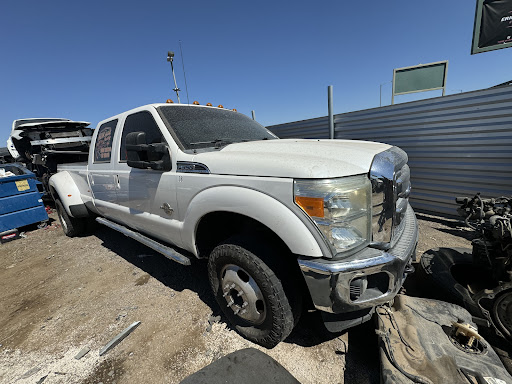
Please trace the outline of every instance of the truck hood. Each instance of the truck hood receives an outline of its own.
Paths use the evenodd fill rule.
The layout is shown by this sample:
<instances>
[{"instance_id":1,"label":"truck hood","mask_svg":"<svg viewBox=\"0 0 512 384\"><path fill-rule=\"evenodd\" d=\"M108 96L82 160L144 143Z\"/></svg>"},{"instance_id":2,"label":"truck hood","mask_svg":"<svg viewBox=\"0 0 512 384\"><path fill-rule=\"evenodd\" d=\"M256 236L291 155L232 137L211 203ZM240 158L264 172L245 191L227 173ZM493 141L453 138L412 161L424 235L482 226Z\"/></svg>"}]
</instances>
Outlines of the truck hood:
<instances>
[{"instance_id":1,"label":"truck hood","mask_svg":"<svg viewBox=\"0 0 512 384\"><path fill-rule=\"evenodd\" d=\"M69 120L63 121L57 120L59 121L46 121L27 123L18 125L15 129L13 129L10 136L16 139L20 140L24 137L29 136L30 133L35 132L59 132L74 131L85 128L91 124L89 122L77 121L73 121Z\"/></svg>"},{"instance_id":2,"label":"truck hood","mask_svg":"<svg viewBox=\"0 0 512 384\"><path fill-rule=\"evenodd\" d=\"M192 161L204 164L208 167L211 173L219 174L276 177L291 178L333 178L365 173L369 171L373 159L375 155L390 148L390 145L365 141L347 140L280 139L230 144L218 151L208 152L194 155Z\"/></svg>"}]
</instances>

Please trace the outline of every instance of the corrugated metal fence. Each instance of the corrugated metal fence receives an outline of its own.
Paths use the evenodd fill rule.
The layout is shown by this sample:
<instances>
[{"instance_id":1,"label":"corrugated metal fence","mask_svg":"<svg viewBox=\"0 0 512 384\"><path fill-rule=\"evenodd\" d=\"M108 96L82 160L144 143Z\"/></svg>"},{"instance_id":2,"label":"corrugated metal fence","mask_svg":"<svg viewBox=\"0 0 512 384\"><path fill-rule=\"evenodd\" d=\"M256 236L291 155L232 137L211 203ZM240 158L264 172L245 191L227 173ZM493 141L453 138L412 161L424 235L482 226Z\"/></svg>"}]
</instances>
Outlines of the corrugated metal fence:
<instances>
[{"instance_id":1,"label":"corrugated metal fence","mask_svg":"<svg viewBox=\"0 0 512 384\"><path fill-rule=\"evenodd\" d=\"M454 198L458 196L471 196L478 192L487 197L512 196L512 86L499 87L360 111L335 115L335 138L340 139L356 139L382 142L401 147L408 153L413 190L410 202L416 209L453 215L456 214ZM281 138L329 138L328 117L312 119L267 127Z\"/></svg>"}]
</instances>

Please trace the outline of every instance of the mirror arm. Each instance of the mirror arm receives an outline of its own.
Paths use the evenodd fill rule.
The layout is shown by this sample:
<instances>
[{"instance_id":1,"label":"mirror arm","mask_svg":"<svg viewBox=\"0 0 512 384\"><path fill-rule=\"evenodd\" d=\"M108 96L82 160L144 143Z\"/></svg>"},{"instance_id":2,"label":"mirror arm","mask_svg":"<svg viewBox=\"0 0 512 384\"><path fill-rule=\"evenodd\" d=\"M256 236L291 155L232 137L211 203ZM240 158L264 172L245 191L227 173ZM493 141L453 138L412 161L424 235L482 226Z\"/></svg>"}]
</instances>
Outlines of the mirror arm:
<instances>
[{"instance_id":1,"label":"mirror arm","mask_svg":"<svg viewBox=\"0 0 512 384\"><path fill-rule=\"evenodd\" d=\"M151 163L153 162L141 161L134 161L128 160L126 164L130 167L143 169L152 168Z\"/></svg>"},{"instance_id":2,"label":"mirror arm","mask_svg":"<svg viewBox=\"0 0 512 384\"><path fill-rule=\"evenodd\" d=\"M149 151L147 150L151 147L149 145L145 144L127 144L126 146L126 150L135 151L139 152L140 151Z\"/></svg>"}]
</instances>

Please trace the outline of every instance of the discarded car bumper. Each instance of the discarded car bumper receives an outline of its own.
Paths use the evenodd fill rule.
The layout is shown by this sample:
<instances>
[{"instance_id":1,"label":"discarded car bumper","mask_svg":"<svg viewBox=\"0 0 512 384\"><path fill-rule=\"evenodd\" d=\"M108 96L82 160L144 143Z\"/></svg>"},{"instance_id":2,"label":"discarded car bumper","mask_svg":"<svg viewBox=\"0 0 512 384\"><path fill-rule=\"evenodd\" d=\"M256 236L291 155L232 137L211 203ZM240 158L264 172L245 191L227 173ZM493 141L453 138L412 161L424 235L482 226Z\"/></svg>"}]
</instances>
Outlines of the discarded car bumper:
<instances>
[{"instance_id":1,"label":"discarded car bumper","mask_svg":"<svg viewBox=\"0 0 512 384\"><path fill-rule=\"evenodd\" d=\"M342 260L313 259L304 257L300 257L298 261L311 295L314 304L317 309L333 314L361 311L389 301L394 298L401 287L407 274L412 271L411 264L411 258L415 254L418 237L417 221L413 209L409 206L405 215L404 229L400 238L392 248L386 251L368 247Z\"/></svg>"}]
</instances>

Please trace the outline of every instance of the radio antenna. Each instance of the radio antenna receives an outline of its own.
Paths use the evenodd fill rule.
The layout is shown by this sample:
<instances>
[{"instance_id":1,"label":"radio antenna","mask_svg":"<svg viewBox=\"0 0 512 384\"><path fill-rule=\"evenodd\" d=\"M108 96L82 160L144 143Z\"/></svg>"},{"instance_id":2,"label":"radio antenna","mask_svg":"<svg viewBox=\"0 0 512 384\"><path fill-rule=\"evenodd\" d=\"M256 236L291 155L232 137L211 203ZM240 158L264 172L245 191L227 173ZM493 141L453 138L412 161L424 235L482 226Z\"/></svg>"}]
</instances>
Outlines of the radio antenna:
<instances>
[{"instance_id":1,"label":"radio antenna","mask_svg":"<svg viewBox=\"0 0 512 384\"><path fill-rule=\"evenodd\" d=\"M189 99L188 89L187 84L186 75L185 71L183 54L182 49L182 44L181 40L179 40L179 44L181 57L183 71L185 84L187 97L187 103L190 104Z\"/></svg>"}]
</instances>

